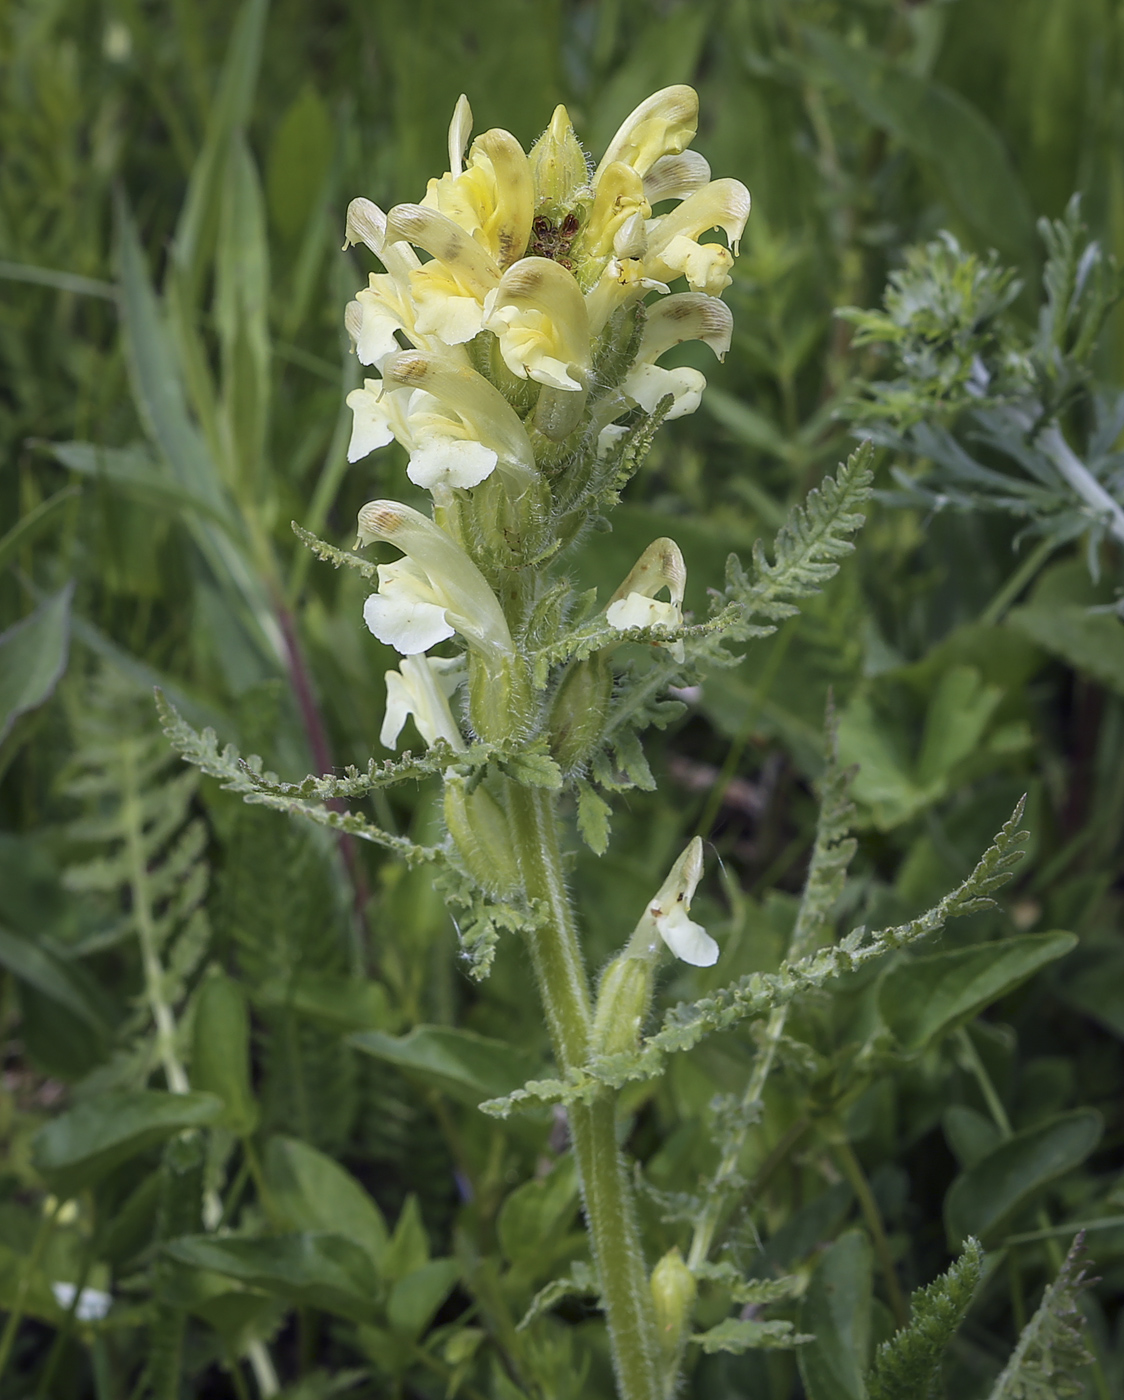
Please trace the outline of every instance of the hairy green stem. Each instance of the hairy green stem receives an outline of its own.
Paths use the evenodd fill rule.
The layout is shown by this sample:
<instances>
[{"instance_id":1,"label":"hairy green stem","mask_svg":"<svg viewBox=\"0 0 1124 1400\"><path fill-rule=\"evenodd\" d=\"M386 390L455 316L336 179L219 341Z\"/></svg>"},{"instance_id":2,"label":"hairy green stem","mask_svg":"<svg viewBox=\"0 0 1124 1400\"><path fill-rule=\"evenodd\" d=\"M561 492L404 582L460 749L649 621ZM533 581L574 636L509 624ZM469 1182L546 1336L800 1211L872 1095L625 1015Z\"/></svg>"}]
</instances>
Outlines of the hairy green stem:
<instances>
[{"instance_id":1,"label":"hairy green stem","mask_svg":"<svg viewBox=\"0 0 1124 1400\"><path fill-rule=\"evenodd\" d=\"M615 1136L615 1094L608 1089L592 1103L571 1106L569 1121L593 1257L598 1273L620 1400L663 1400L665 1389L660 1372L651 1297L630 1186ZM554 801L546 791L510 785L508 797L511 837L528 898L538 904L546 916L528 936L531 956L558 1065L563 1072L583 1065L588 1057L592 1016L590 993L571 908L563 880Z\"/></svg>"}]
</instances>

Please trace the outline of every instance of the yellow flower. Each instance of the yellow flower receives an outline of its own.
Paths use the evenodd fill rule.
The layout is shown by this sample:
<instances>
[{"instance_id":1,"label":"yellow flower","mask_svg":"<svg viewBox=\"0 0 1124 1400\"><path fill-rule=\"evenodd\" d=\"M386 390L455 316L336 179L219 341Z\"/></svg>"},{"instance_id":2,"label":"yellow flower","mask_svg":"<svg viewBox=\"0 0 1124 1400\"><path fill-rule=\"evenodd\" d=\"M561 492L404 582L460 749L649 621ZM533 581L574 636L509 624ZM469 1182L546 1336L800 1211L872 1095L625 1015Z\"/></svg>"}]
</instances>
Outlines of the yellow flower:
<instances>
[{"instance_id":1,"label":"yellow flower","mask_svg":"<svg viewBox=\"0 0 1124 1400\"><path fill-rule=\"evenodd\" d=\"M512 373L560 390L583 391L587 386L591 355L588 312L579 287L572 274L556 262L539 257L521 259L508 270L486 303L485 327L497 333L502 357Z\"/></svg>"}]
</instances>

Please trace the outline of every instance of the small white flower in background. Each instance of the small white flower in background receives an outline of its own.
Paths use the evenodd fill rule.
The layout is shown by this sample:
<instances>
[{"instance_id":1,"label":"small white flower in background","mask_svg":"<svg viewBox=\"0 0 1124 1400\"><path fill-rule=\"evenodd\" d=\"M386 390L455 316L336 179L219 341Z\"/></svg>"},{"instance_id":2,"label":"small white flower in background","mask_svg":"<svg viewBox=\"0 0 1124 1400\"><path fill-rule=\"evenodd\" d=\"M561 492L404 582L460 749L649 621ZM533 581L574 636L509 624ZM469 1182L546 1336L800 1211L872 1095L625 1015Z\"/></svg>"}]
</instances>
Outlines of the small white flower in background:
<instances>
[{"instance_id":1,"label":"small white flower in background","mask_svg":"<svg viewBox=\"0 0 1124 1400\"><path fill-rule=\"evenodd\" d=\"M645 627L674 632L682 626L682 608L686 579L686 568L681 551L673 540L664 536L649 545L615 593L606 608L606 621L615 629L623 631L637 627ZM682 661L684 657L683 643L677 640L669 648L675 659ZM661 601L655 596L665 588L669 592L669 602Z\"/></svg>"},{"instance_id":2,"label":"small white flower in background","mask_svg":"<svg viewBox=\"0 0 1124 1400\"><path fill-rule=\"evenodd\" d=\"M82 1289L74 1310L74 1317L81 1322L100 1321L106 1317L112 1305L113 1299L110 1293L87 1287ZM74 1303L76 1292L75 1284L67 1282L52 1282L51 1289L55 1299L61 1309L69 1310Z\"/></svg>"},{"instance_id":3,"label":"small white flower in background","mask_svg":"<svg viewBox=\"0 0 1124 1400\"><path fill-rule=\"evenodd\" d=\"M405 656L399 670L388 670L385 674L387 697L385 717L380 733L380 741L386 748L395 749L404 723L412 716L419 733L428 746L443 738L454 750L463 751L466 745L450 709L449 700L465 678L463 659Z\"/></svg>"},{"instance_id":4,"label":"small white flower in background","mask_svg":"<svg viewBox=\"0 0 1124 1400\"><path fill-rule=\"evenodd\" d=\"M642 933L646 920L650 918L655 931L675 956L691 965L703 967L712 966L718 959L719 947L702 926L690 919L689 913L691 902L703 872L703 850L701 838L695 837L682 854L655 898L649 905L637 934Z\"/></svg>"}]
</instances>

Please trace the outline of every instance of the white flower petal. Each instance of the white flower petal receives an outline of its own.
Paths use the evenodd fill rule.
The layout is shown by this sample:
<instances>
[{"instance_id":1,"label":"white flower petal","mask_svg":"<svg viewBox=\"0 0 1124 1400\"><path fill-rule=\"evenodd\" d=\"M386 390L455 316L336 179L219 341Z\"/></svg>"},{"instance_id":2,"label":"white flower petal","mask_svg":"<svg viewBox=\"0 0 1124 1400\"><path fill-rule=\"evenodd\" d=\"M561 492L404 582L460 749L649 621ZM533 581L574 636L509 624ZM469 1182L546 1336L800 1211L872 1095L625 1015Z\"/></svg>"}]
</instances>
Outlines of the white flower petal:
<instances>
[{"instance_id":1,"label":"white flower petal","mask_svg":"<svg viewBox=\"0 0 1124 1400\"><path fill-rule=\"evenodd\" d=\"M441 290L415 286L414 297L417 308L415 327L420 334L434 336L447 345L462 344L472 339L482 329L483 309L481 303L472 297L450 295Z\"/></svg>"},{"instance_id":2,"label":"white flower petal","mask_svg":"<svg viewBox=\"0 0 1124 1400\"><path fill-rule=\"evenodd\" d=\"M667 914L655 915L656 927L662 939L675 956L692 965L703 967L711 966L718 960L720 946L708 935L703 927L691 920L682 903L676 903Z\"/></svg>"},{"instance_id":3,"label":"white flower petal","mask_svg":"<svg viewBox=\"0 0 1124 1400\"><path fill-rule=\"evenodd\" d=\"M74 1312L76 1320L82 1322L99 1321L105 1318L111 1308L113 1300L112 1295L101 1290L87 1287L81 1290ZM69 1282L51 1282L51 1290L60 1308L69 1309L74 1303L76 1286Z\"/></svg>"},{"instance_id":4,"label":"white flower petal","mask_svg":"<svg viewBox=\"0 0 1124 1400\"><path fill-rule=\"evenodd\" d=\"M464 488L471 488L486 479L496 467L498 460L496 452L480 443L469 439L435 435L428 438L412 452L407 470L408 478L420 487L431 490L440 485Z\"/></svg>"},{"instance_id":5,"label":"white flower petal","mask_svg":"<svg viewBox=\"0 0 1124 1400\"><path fill-rule=\"evenodd\" d=\"M681 609L674 603L655 600L637 592L630 592L627 596L611 604L606 610L606 619L611 626L621 631L636 627L651 627L675 630L682 625Z\"/></svg>"},{"instance_id":6,"label":"white flower petal","mask_svg":"<svg viewBox=\"0 0 1124 1400\"><path fill-rule=\"evenodd\" d=\"M411 712L411 696L402 675L397 670L390 670L385 673L387 692L386 708L379 736L380 743L386 748L395 749L399 735Z\"/></svg>"},{"instance_id":7,"label":"white flower petal","mask_svg":"<svg viewBox=\"0 0 1124 1400\"><path fill-rule=\"evenodd\" d=\"M699 406L707 380L698 370L688 367L670 369L650 364L636 364L630 372L621 387L624 394L649 413L654 412L660 400L669 393L673 395L673 404L667 416L669 420L694 412Z\"/></svg>"},{"instance_id":8,"label":"white flower petal","mask_svg":"<svg viewBox=\"0 0 1124 1400\"><path fill-rule=\"evenodd\" d=\"M617 424L609 424L598 433L596 452L597 458L601 459L607 456L621 438L627 434L628 429L625 425Z\"/></svg>"},{"instance_id":9,"label":"white flower petal","mask_svg":"<svg viewBox=\"0 0 1124 1400\"><path fill-rule=\"evenodd\" d=\"M385 407L375 392L367 388L360 388L349 392L346 402L353 412L353 428L347 456L349 462L358 461L373 451L388 444L394 436Z\"/></svg>"},{"instance_id":10,"label":"white flower petal","mask_svg":"<svg viewBox=\"0 0 1124 1400\"><path fill-rule=\"evenodd\" d=\"M385 357L402 349L394 332L402 327L400 320L385 304L373 300L360 299L358 303L361 309L356 342L356 356L363 365L379 365Z\"/></svg>"},{"instance_id":11,"label":"white flower petal","mask_svg":"<svg viewBox=\"0 0 1124 1400\"><path fill-rule=\"evenodd\" d=\"M381 641L407 656L418 654L454 635L454 628L447 622L445 609L435 604L416 599L403 592L380 593L370 595L364 604L364 620L369 630Z\"/></svg>"}]
</instances>

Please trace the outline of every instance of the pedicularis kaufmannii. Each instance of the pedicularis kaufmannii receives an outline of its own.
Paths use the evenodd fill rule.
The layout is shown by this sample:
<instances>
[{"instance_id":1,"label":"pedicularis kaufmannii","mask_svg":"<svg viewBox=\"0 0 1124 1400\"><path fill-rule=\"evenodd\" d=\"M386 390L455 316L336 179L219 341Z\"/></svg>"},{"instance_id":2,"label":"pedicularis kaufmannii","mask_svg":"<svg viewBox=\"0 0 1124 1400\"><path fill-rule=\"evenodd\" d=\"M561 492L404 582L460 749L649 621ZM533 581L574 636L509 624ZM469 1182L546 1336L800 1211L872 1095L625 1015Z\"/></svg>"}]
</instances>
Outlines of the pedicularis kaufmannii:
<instances>
[{"instance_id":1,"label":"pedicularis kaufmannii","mask_svg":"<svg viewBox=\"0 0 1124 1400\"><path fill-rule=\"evenodd\" d=\"M688 149L697 127L695 91L678 85L656 93L629 115L593 169L562 107L528 154L507 131L489 130L470 143L471 110L461 97L449 130L449 172L430 182L423 201L383 211L363 198L348 207L347 242L365 244L383 264L346 310L357 357L374 372L347 400L355 416L349 454L356 463L395 438L408 452L407 477L433 499L430 513L393 500L372 500L359 511L359 550L379 541L400 555L379 565L295 529L324 560L356 569L375 586L363 609L367 628L403 658L387 675L382 744L393 749L410 718L428 750L288 784L165 711L167 732L186 757L245 795L431 865L452 907L471 976L486 976L505 932L526 940L559 1073L481 1106L495 1115L549 1103L565 1104L594 1262L576 1284L601 1296L621 1400L663 1400L675 1391L700 1279L726 1278L733 1265L707 1261L736 1183L738 1157L773 1056L766 1052L722 1143L719 1177L698 1204L687 1261L673 1248L649 1271L615 1126L619 1087L661 1074L668 1056L751 1017L776 1046L792 996L937 927L1005 877L1013 825L962 888L913 924L816 947L845 864L843 780L830 764L800 938L776 975L752 974L665 1014L661 1028L646 1034L659 962L669 953L700 968L717 963L721 948L689 912L703 869L701 840L690 841L592 991L561 858L570 819L594 852L607 848L612 793L655 786L639 737L683 711L673 692L741 659L728 646L767 634L839 568L870 488L869 451L862 448L795 511L777 536L773 561L758 547L748 571L733 555L704 621L683 614L687 566L675 540L654 539L608 599L576 591L565 571L574 548L600 529L663 422L696 410L706 383L698 369L657 363L676 343L703 340L720 359L731 345L731 314L722 300L751 202L737 179L712 180L706 160ZM345 804L391 784L428 777L442 780L446 838L428 848L387 832ZM707 1349L793 1344L791 1322L727 1319ZM742 1304L786 1296L787 1282L738 1284ZM727 241L701 241L715 227Z\"/></svg>"},{"instance_id":2,"label":"pedicularis kaufmannii","mask_svg":"<svg viewBox=\"0 0 1124 1400\"><path fill-rule=\"evenodd\" d=\"M408 714L428 744L446 743L452 760L468 747L454 698L464 688L463 726L499 751L535 743L546 762L535 785L498 774L446 774L445 819L459 859L478 884L501 898L517 891L531 914L527 932L560 1069L578 1070L595 1054L628 1053L638 1042L663 946L691 964L711 965L720 949L687 912L702 871L701 842L692 842L644 913L623 953L606 971L594 1006L560 867L555 791L581 784L586 832L595 843L602 802L588 778L612 789L631 776L611 745L624 695L613 657L627 640L662 648L664 673L685 665L683 555L672 539L655 540L604 605L571 597L554 563L604 517L661 421L695 411L706 383L698 369L661 367L662 354L684 340L704 340L720 359L730 346L731 314L721 300L750 208L749 192L737 179L713 179L705 158L689 149L698 122L696 92L679 85L655 93L626 119L593 172L563 106L528 154L506 130L490 130L471 141L470 105L461 97L449 128L449 171L430 182L423 200L384 211L362 198L348 208L347 240L366 244L384 266L348 307L347 323L359 360L379 373L347 397L355 418L348 458L356 462L394 438L409 452L408 477L433 496L432 518L391 500L372 501L359 514L359 545L383 540L403 556L377 568L378 586L363 610L369 630L404 656L400 669L388 672L384 743L394 744ZM622 1395L662 1394L674 1372L693 1287L684 1292L672 1259L658 1267L650 1288L614 1131L614 1093L608 1085L586 1102L569 1104L571 1128ZM455 638L463 656L430 654ZM729 243L701 240L718 226Z\"/></svg>"}]
</instances>

